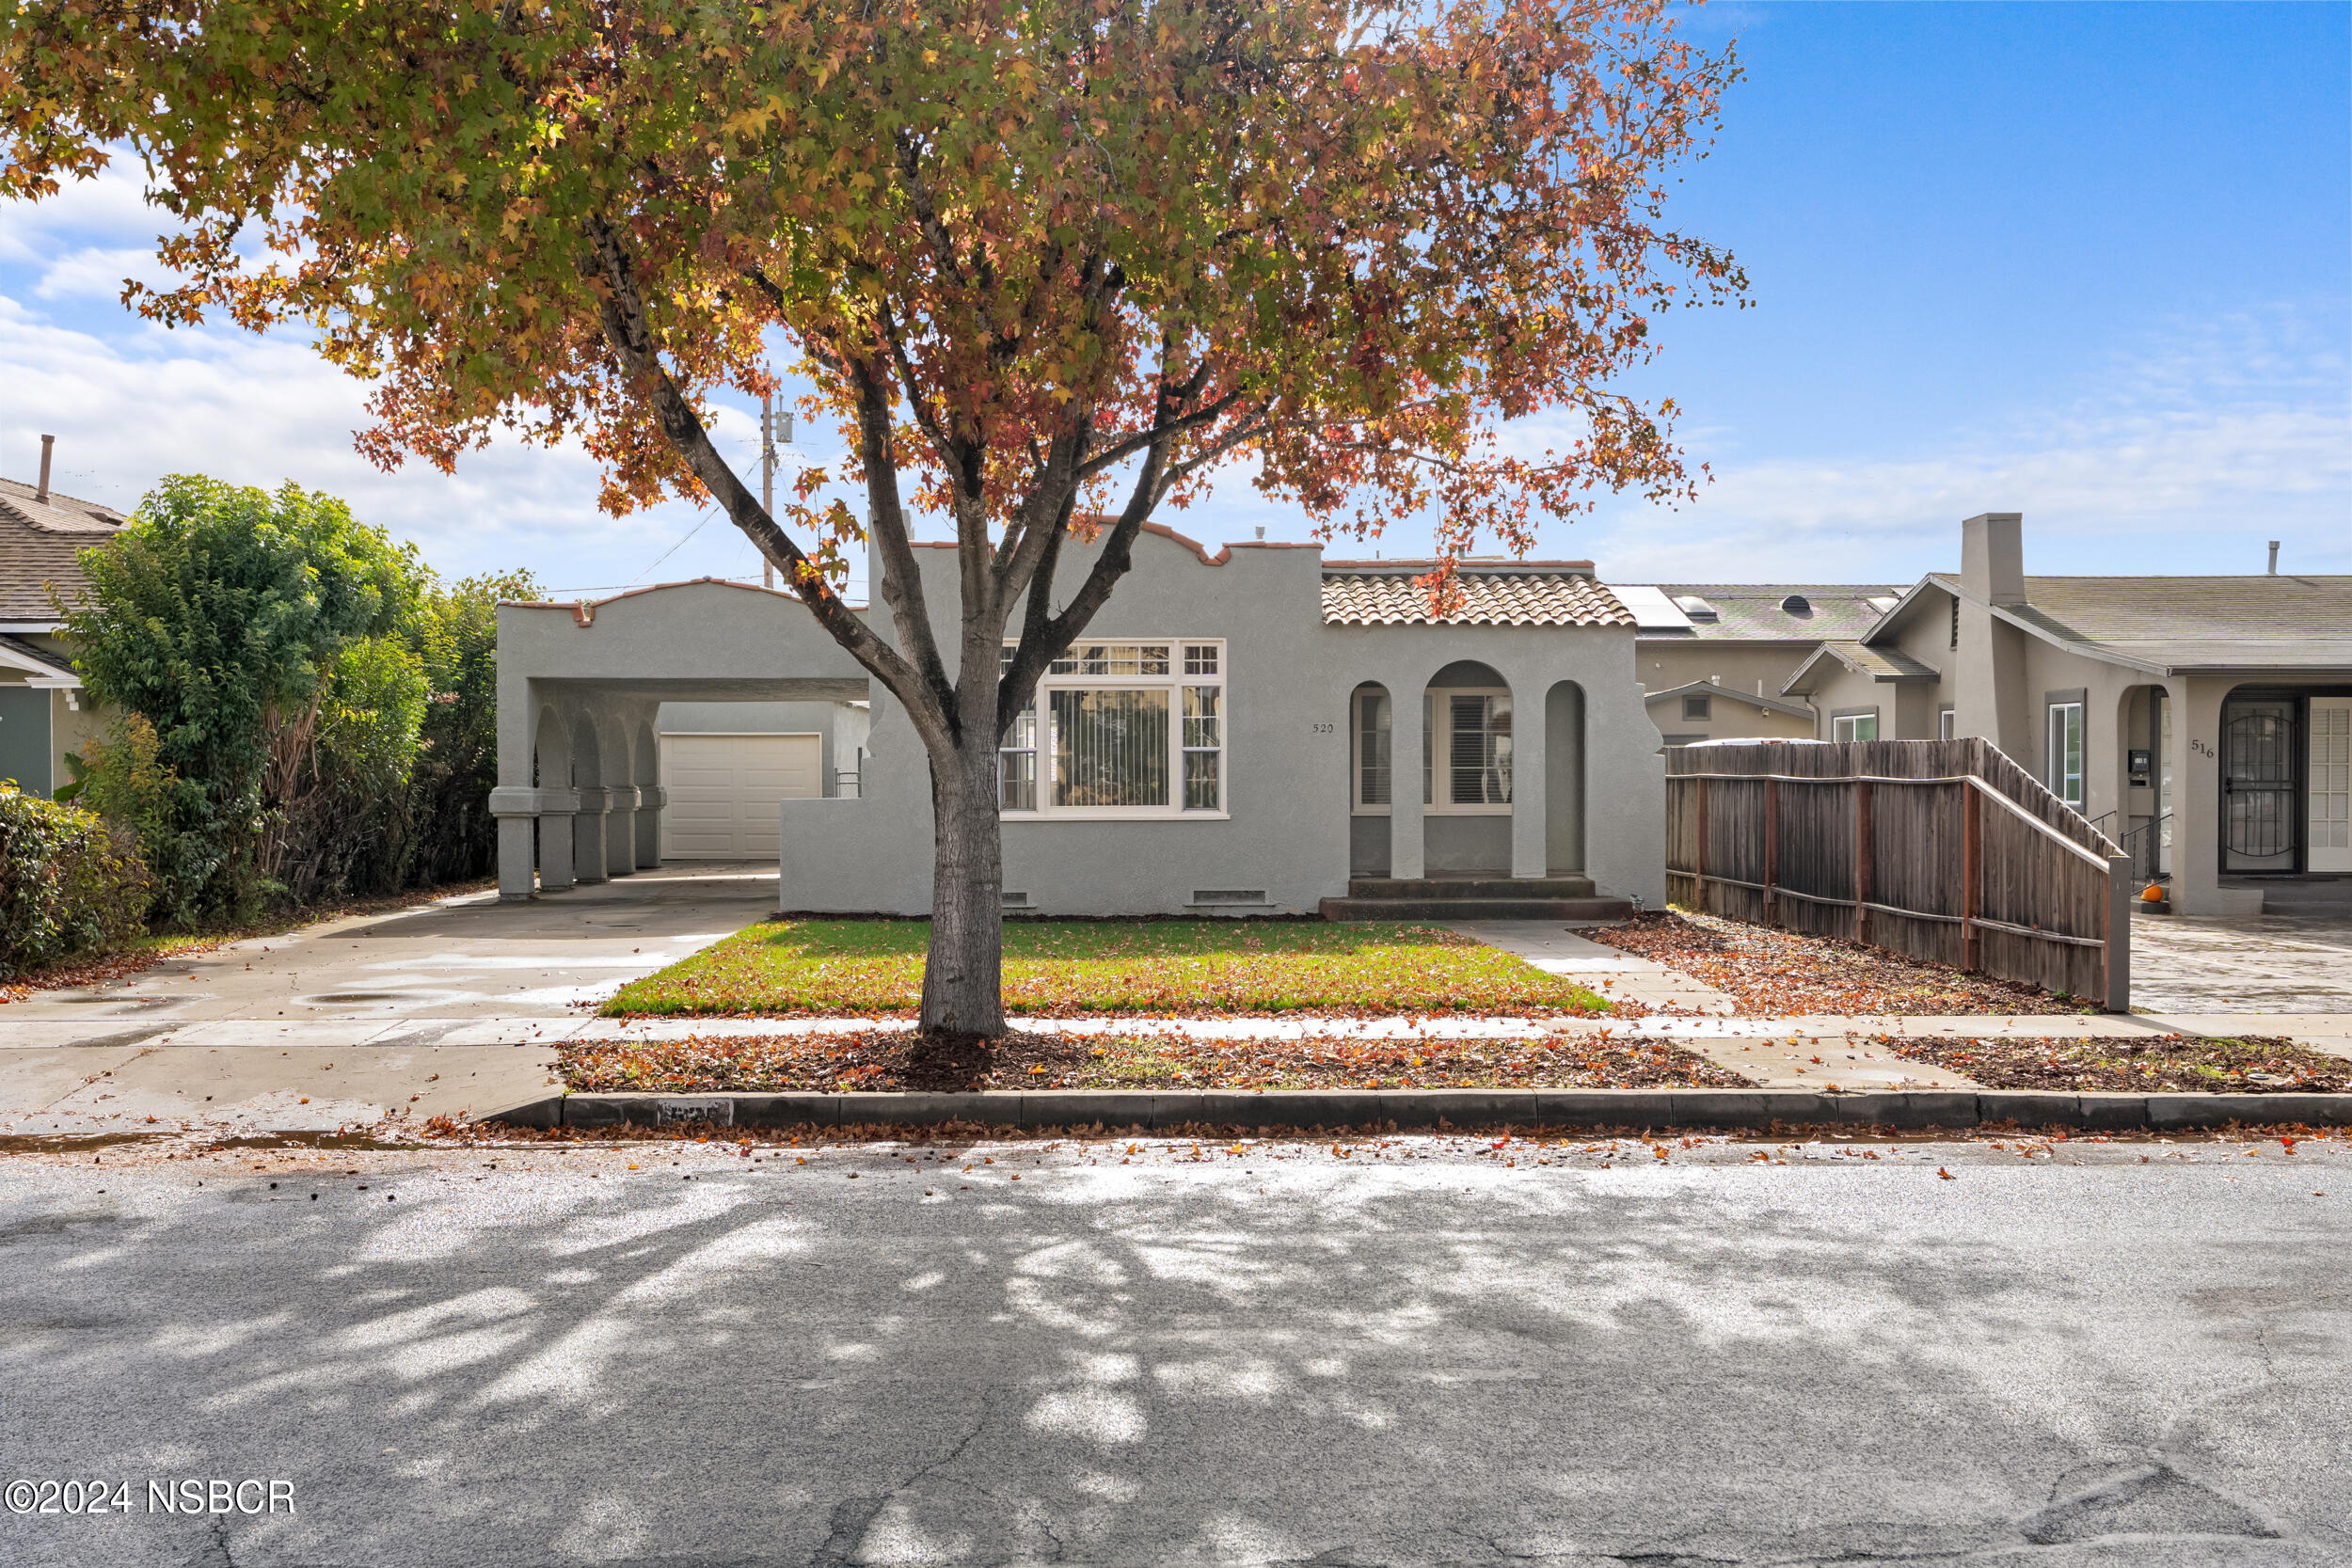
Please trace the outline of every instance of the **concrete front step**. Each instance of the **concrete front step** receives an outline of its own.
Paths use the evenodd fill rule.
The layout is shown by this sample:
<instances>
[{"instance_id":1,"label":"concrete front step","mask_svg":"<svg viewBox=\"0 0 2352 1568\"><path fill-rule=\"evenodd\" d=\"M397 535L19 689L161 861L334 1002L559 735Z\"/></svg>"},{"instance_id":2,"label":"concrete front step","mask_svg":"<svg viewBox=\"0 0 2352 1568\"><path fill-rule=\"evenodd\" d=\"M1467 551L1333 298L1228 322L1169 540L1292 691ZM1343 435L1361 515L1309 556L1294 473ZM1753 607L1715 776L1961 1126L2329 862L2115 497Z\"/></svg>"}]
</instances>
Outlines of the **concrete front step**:
<instances>
[{"instance_id":1,"label":"concrete front step","mask_svg":"<svg viewBox=\"0 0 2352 1568\"><path fill-rule=\"evenodd\" d=\"M1352 897L1322 899L1319 908L1325 919L1334 921L1440 921L1511 920L1613 921L1629 918L1633 911L1629 900L1609 897L1471 897L1468 898Z\"/></svg>"},{"instance_id":2,"label":"concrete front step","mask_svg":"<svg viewBox=\"0 0 2352 1568\"><path fill-rule=\"evenodd\" d=\"M1470 873L1416 879L1356 878L1350 879L1347 896L1352 899L1400 899L1422 901L1466 899L1544 900L1592 898L1597 890L1591 879L1581 875L1524 878Z\"/></svg>"}]
</instances>

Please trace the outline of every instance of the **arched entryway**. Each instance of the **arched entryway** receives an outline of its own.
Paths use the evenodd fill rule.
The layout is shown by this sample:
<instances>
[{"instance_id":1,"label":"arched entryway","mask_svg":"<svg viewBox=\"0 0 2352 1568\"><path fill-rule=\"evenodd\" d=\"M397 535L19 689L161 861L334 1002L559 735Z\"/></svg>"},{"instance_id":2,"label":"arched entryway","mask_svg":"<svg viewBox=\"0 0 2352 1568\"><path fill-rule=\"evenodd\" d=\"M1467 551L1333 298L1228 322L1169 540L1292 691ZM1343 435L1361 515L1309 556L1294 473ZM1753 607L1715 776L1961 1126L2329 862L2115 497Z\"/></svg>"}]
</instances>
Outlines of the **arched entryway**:
<instances>
[{"instance_id":1,"label":"arched entryway","mask_svg":"<svg viewBox=\"0 0 2352 1568\"><path fill-rule=\"evenodd\" d=\"M1578 682L1559 681L1546 694L1544 740L1545 861L1549 876L1582 875L1586 867L1585 816L1585 693Z\"/></svg>"},{"instance_id":2,"label":"arched entryway","mask_svg":"<svg viewBox=\"0 0 2352 1568\"><path fill-rule=\"evenodd\" d=\"M1512 689L1498 671L1481 661L1460 660L1443 667L1429 681L1422 695L1421 781L1423 801L1424 866L1427 876L1510 876L1513 863L1512 822L1518 727Z\"/></svg>"},{"instance_id":3,"label":"arched entryway","mask_svg":"<svg viewBox=\"0 0 2352 1568\"><path fill-rule=\"evenodd\" d=\"M543 809L536 816L538 887L546 892L571 888L575 880L573 815L568 811ZM572 784L570 738L559 713L548 706L539 712L532 755L534 785L542 791L567 791Z\"/></svg>"}]
</instances>

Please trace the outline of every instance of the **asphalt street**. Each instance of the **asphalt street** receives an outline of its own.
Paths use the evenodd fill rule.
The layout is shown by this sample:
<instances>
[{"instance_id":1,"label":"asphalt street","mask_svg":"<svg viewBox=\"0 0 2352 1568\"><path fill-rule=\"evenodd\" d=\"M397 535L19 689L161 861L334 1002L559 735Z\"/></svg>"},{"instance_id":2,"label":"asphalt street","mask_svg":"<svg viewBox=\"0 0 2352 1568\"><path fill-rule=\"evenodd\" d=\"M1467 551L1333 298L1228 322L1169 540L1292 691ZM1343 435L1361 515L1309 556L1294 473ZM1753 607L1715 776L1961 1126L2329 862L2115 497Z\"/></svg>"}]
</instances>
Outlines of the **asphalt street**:
<instances>
[{"instance_id":1,"label":"asphalt street","mask_svg":"<svg viewBox=\"0 0 2352 1568\"><path fill-rule=\"evenodd\" d=\"M0 1160L0 1563L32 1565L783 1564L2342 1564L2352 1560L2351 1149L2337 1142L1772 1145L1507 1145L1457 1137L1345 1146L1115 1143L737 1150L723 1145L224 1152L168 1160L140 1145Z\"/></svg>"}]
</instances>

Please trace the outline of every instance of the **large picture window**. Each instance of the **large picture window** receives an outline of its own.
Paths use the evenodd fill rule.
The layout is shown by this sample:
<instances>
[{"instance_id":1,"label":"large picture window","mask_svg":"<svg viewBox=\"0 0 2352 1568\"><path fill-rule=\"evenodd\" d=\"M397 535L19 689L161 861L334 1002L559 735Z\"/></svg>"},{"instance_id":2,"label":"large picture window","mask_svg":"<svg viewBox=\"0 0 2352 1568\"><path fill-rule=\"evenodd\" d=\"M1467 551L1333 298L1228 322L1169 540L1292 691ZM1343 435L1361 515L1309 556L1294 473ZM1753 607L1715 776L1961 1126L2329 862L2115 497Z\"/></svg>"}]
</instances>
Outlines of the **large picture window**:
<instances>
[{"instance_id":1,"label":"large picture window","mask_svg":"<svg viewBox=\"0 0 2352 1568\"><path fill-rule=\"evenodd\" d=\"M1032 704L1016 717L1000 742L1000 809L1007 813L1079 816L1139 816L1221 814L1226 810L1224 648L1218 641L1079 642L1050 665Z\"/></svg>"},{"instance_id":2,"label":"large picture window","mask_svg":"<svg viewBox=\"0 0 2352 1568\"><path fill-rule=\"evenodd\" d=\"M1440 689L1424 695L1422 776L1424 807L1435 814L1507 815L1510 807L1514 767L1512 701L1508 690Z\"/></svg>"}]
</instances>

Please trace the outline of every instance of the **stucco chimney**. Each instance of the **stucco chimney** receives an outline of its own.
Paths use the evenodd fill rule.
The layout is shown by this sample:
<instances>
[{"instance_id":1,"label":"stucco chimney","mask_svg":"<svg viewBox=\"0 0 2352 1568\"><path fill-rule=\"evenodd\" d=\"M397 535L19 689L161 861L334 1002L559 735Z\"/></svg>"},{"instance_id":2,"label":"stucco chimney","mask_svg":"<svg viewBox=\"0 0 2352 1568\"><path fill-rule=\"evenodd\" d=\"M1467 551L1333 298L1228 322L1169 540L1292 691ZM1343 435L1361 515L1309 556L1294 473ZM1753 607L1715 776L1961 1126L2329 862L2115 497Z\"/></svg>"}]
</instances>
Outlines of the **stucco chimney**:
<instances>
[{"instance_id":1,"label":"stucco chimney","mask_svg":"<svg viewBox=\"0 0 2352 1568\"><path fill-rule=\"evenodd\" d=\"M2268 541L2268 562L2267 571L2268 575L2276 575L2278 570L2278 562L2280 542L2276 540Z\"/></svg>"},{"instance_id":2,"label":"stucco chimney","mask_svg":"<svg viewBox=\"0 0 2352 1568\"><path fill-rule=\"evenodd\" d=\"M2019 604L2026 600L2022 564L2022 514L1987 512L1963 520L1961 585L1970 596L1994 604Z\"/></svg>"},{"instance_id":3,"label":"stucco chimney","mask_svg":"<svg viewBox=\"0 0 2352 1568\"><path fill-rule=\"evenodd\" d=\"M34 499L45 504L49 501L50 483L55 438L53 435L43 434L41 437L42 446L37 491Z\"/></svg>"}]
</instances>

